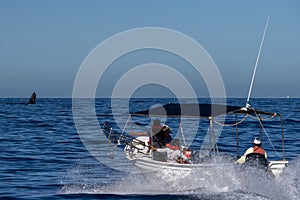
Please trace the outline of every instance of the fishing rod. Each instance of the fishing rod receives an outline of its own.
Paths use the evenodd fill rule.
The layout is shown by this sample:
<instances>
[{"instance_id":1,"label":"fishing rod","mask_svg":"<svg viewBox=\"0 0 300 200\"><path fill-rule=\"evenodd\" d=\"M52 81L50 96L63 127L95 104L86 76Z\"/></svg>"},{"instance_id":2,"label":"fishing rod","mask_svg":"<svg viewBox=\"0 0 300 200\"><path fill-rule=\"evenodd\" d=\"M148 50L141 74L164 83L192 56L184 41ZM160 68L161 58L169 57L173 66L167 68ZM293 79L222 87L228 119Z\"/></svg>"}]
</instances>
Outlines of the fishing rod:
<instances>
[{"instance_id":1,"label":"fishing rod","mask_svg":"<svg viewBox=\"0 0 300 200\"><path fill-rule=\"evenodd\" d=\"M252 90L254 80L255 76L258 63L260 57L261 51L263 44L264 40L268 25L269 21L270 15L268 15L264 30L262 38L259 49L257 57L255 64L254 70L253 72L251 81L249 90L247 99L246 104L246 108L250 108L250 106L249 101Z\"/></svg>"}]
</instances>

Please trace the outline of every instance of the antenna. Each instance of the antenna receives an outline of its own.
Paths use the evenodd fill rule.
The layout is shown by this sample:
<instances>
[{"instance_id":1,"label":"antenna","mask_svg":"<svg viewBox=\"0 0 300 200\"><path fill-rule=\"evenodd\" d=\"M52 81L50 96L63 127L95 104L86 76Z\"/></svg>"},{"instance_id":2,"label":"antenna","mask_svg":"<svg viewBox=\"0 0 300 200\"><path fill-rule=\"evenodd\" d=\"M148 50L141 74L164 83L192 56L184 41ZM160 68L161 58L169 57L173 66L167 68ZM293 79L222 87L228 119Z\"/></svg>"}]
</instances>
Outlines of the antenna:
<instances>
[{"instance_id":1,"label":"antenna","mask_svg":"<svg viewBox=\"0 0 300 200\"><path fill-rule=\"evenodd\" d=\"M249 108L250 106L249 101L252 89L255 76L258 63L260 56L261 51L263 44L264 40L268 25L269 21L270 15L268 15L266 23L264 30L262 39L260 45L258 54L255 65L254 70L253 72L250 86L247 99L246 104L246 108Z\"/></svg>"}]
</instances>

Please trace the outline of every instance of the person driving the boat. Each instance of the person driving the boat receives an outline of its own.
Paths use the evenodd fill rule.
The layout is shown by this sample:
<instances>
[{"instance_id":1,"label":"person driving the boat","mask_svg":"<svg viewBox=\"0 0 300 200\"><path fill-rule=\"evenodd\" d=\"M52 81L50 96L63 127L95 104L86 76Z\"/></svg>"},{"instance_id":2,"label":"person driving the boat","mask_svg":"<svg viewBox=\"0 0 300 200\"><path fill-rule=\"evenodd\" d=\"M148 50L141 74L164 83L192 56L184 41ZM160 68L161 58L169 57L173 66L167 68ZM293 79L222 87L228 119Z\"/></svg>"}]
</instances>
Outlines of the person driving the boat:
<instances>
[{"instance_id":1,"label":"person driving the boat","mask_svg":"<svg viewBox=\"0 0 300 200\"><path fill-rule=\"evenodd\" d=\"M170 142L172 143L166 144L166 148L157 148L152 146L151 148L154 152L155 151L162 153L165 152L167 153L167 157L169 161L175 161L178 163L188 163L189 158L185 155L185 152L180 150L180 139L176 138L175 138Z\"/></svg>"},{"instance_id":2,"label":"person driving the boat","mask_svg":"<svg viewBox=\"0 0 300 200\"><path fill-rule=\"evenodd\" d=\"M237 162L241 164L245 163L245 162L247 155L251 154L252 153L258 153L264 155L267 160L267 154L265 150L261 147L261 141L259 139L255 138L253 142L253 147L248 148L244 154L235 162Z\"/></svg>"},{"instance_id":3,"label":"person driving the boat","mask_svg":"<svg viewBox=\"0 0 300 200\"><path fill-rule=\"evenodd\" d=\"M161 125L161 121L159 119L155 119L153 122L153 124L150 130L146 132L138 132L130 131L131 136L132 135L141 136L149 136L149 138L148 145L155 146L153 147L161 148L165 147L167 143L169 143L172 139L173 138L169 135L172 131L172 130L169 126L165 125Z\"/></svg>"}]
</instances>

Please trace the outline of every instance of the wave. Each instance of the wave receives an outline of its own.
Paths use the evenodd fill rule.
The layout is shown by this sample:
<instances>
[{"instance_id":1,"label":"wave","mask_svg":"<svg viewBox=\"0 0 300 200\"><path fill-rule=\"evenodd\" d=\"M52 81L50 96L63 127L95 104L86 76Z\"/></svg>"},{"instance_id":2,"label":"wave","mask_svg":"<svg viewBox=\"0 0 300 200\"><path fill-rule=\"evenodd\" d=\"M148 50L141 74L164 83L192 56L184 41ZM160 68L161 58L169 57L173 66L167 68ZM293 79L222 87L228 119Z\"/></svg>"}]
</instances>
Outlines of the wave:
<instances>
[{"instance_id":1,"label":"wave","mask_svg":"<svg viewBox=\"0 0 300 200\"><path fill-rule=\"evenodd\" d=\"M146 174L142 173L129 173L121 175L117 173L110 173L106 180L115 180L106 182L92 183L87 178L85 183L75 179L72 184L65 184L60 191L61 194L88 194L99 195L104 198L108 197L124 198L135 198L142 199L155 196L160 199L178 198L183 199L250 199L248 200L256 199L300 199L300 194L299 187L300 182L299 178L300 168L300 157L292 161L288 167L287 166L279 178L275 178L268 176L263 172L255 170L251 170L243 171L234 164L221 167L213 167L207 171L196 171L189 175L184 177L180 177L167 171L154 172ZM74 184L74 181L80 183L81 184ZM80 180L83 180L81 176Z\"/></svg>"}]
</instances>

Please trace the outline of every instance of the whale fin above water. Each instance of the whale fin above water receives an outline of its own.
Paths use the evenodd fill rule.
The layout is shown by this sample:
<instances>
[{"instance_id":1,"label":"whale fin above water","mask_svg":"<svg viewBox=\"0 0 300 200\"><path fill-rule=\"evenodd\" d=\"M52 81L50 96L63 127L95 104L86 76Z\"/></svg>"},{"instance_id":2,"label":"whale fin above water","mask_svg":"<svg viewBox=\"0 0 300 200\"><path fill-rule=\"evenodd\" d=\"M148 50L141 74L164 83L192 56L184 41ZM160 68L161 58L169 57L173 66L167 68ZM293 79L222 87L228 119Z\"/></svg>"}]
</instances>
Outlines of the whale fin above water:
<instances>
[{"instance_id":1,"label":"whale fin above water","mask_svg":"<svg viewBox=\"0 0 300 200\"><path fill-rule=\"evenodd\" d=\"M36 102L36 94L37 93L33 92L27 104L35 104Z\"/></svg>"}]
</instances>

